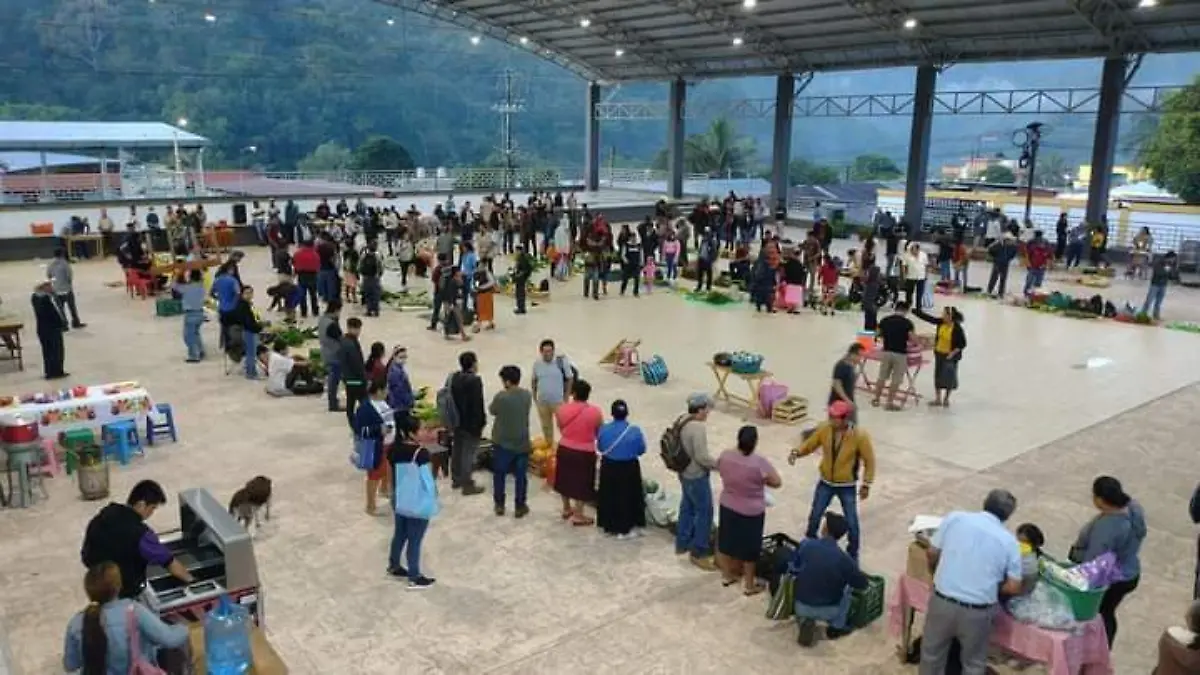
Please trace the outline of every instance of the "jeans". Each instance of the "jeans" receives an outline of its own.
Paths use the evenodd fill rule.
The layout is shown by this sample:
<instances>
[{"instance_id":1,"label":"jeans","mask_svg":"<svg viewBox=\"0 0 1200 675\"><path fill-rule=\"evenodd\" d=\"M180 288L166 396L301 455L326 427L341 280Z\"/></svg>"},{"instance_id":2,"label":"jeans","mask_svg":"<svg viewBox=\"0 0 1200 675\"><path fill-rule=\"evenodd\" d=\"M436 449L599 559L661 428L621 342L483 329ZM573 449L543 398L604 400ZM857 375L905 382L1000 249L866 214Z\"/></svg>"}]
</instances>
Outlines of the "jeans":
<instances>
[{"instance_id":1,"label":"jeans","mask_svg":"<svg viewBox=\"0 0 1200 675\"><path fill-rule=\"evenodd\" d=\"M523 279L518 281L514 281L514 296L516 307L516 312L521 313L526 313L526 300L527 292L526 283Z\"/></svg>"},{"instance_id":2,"label":"jeans","mask_svg":"<svg viewBox=\"0 0 1200 675\"><path fill-rule=\"evenodd\" d=\"M436 330L442 311L442 305L443 305L440 293L436 292L434 294L430 326L429 327L430 330Z\"/></svg>"},{"instance_id":3,"label":"jeans","mask_svg":"<svg viewBox=\"0 0 1200 675\"><path fill-rule=\"evenodd\" d=\"M591 296L596 297L600 294L601 268L598 266L588 266L585 271L584 290L584 297Z\"/></svg>"},{"instance_id":4,"label":"jeans","mask_svg":"<svg viewBox=\"0 0 1200 675\"><path fill-rule=\"evenodd\" d=\"M400 557L402 552L406 553L406 570L411 581L421 577L420 566L420 555L422 541L429 524L428 520L412 518L396 514L394 518L394 531L390 546L388 566L390 571L400 567Z\"/></svg>"},{"instance_id":5,"label":"jeans","mask_svg":"<svg viewBox=\"0 0 1200 675\"><path fill-rule=\"evenodd\" d=\"M364 277L361 281L361 292L366 312L368 316L378 316L382 291L382 289L379 277Z\"/></svg>"},{"instance_id":6,"label":"jeans","mask_svg":"<svg viewBox=\"0 0 1200 675\"><path fill-rule=\"evenodd\" d=\"M267 231L265 222L256 220L253 224L257 240L260 245L264 245L268 242Z\"/></svg>"},{"instance_id":7,"label":"jeans","mask_svg":"<svg viewBox=\"0 0 1200 675\"><path fill-rule=\"evenodd\" d=\"M1041 287L1044 281L1045 273L1045 268L1041 269L1027 269L1023 291L1023 295L1028 296L1033 289Z\"/></svg>"},{"instance_id":8,"label":"jeans","mask_svg":"<svg viewBox=\"0 0 1200 675\"><path fill-rule=\"evenodd\" d=\"M1159 320L1161 307L1167 288L1166 283L1160 285L1150 284L1141 312L1149 315L1155 320Z\"/></svg>"},{"instance_id":9,"label":"jeans","mask_svg":"<svg viewBox=\"0 0 1200 675\"><path fill-rule=\"evenodd\" d=\"M710 478L707 474L701 477L692 479L680 477L682 493L677 526L675 547L678 552L689 551L696 557L707 557L711 555L713 511L713 499Z\"/></svg>"},{"instance_id":10,"label":"jeans","mask_svg":"<svg viewBox=\"0 0 1200 675\"><path fill-rule=\"evenodd\" d=\"M695 290L698 292L703 289L708 291L712 291L713 269L713 263L700 260L697 266L697 285Z\"/></svg>"},{"instance_id":11,"label":"jeans","mask_svg":"<svg viewBox=\"0 0 1200 675\"><path fill-rule=\"evenodd\" d=\"M479 436L462 429L455 429L453 433L453 444L451 460L452 487L467 487L473 484L472 475L480 441Z\"/></svg>"},{"instance_id":12,"label":"jeans","mask_svg":"<svg viewBox=\"0 0 1200 675\"><path fill-rule=\"evenodd\" d=\"M317 292L323 301L327 303L331 300L339 297L338 278L336 270L320 270L317 274Z\"/></svg>"},{"instance_id":13,"label":"jeans","mask_svg":"<svg viewBox=\"0 0 1200 675\"><path fill-rule=\"evenodd\" d=\"M183 340L187 349L187 360L196 361L203 359L205 355L205 349L202 341L201 330L204 320L204 310L189 310L184 313L183 320Z\"/></svg>"},{"instance_id":14,"label":"jeans","mask_svg":"<svg viewBox=\"0 0 1200 675\"><path fill-rule=\"evenodd\" d=\"M627 289L627 285L631 280L633 283L633 292L634 296L638 296L640 292L640 276L638 268L634 265L626 264L622 266L620 294L624 295Z\"/></svg>"},{"instance_id":15,"label":"jeans","mask_svg":"<svg viewBox=\"0 0 1200 675\"><path fill-rule=\"evenodd\" d=\"M675 255L665 255L666 265L666 269L664 277L667 280L675 280L678 276L678 270L677 259Z\"/></svg>"},{"instance_id":16,"label":"jeans","mask_svg":"<svg viewBox=\"0 0 1200 675\"><path fill-rule=\"evenodd\" d=\"M965 263L960 267L956 267L954 271L954 284L959 288L965 290L969 282L968 283L969 263Z\"/></svg>"},{"instance_id":17,"label":"jeans","mask_svg":"<svg viewBox=\"0 0 1200 675\"><path fill-rule=\"evenodd\" d=\"M82 323L79 318L76 303L75 295L72 291L64 294L54 294L54 300L61 314L66 318L68 309L70 314L70 323L71 327L80 327Z\"/></svg>"},{"instance_id":18,"label":"jeans","mask_svg":"<svg viewBox=\"0 0 1200 675\"><path fill-rule=\"evenodd\" d=\"M987 288L987 294L992 294L998 283L998 294L1002 297L1005 293L1006 285L1009 267L1008 264L993 263L993 264Z\"/></svg>"},{"instance_id":19,"label":"jeans","mask_svg":"<svg viewBox=\"0 0 1200 675\"><path fill-rule=\"evenodd\" d=\"M951 264L950 260L943 260L938 262L940 277L940 281L949 281L951 278Z\"/></svg>"},{"instance_id":20,"label":"jeans","mask_svg":"<svg viewBox=\"0 0 1200 675\"><path fill-rule=\"evenodd\" d=\"M832 486L822 480L817 483L814 493L812 505L807 526L806 536L810 538L817 538L822 519L835 496L840 503L848 526L848 542L847 553L857 561L860 547L860 529L857 508L856 486Z\"/></svg>"},{"instance_id":21,"label":"jeans","mask_svg":"<svg viewBox=\"0 0 1200 675\"><path fill-rule=\"evenodd\" d=\"M492 451L493 455L493 481L494 503L498 506L504 506L506 499L506 481L508 473L513 473L515 481L515 505L520 508L526 505L527 495L529 454L512 452L494 444Z\"/></svg>"},{"instance_id":22,"label":"jeans","mask_svg":"<svg viewBox=\"0 0 1200 675\"><path fill-rule=\"evenodd\" d=\"M328 409L335 412L338 408L338 388L341 381L341 368L339 363L333 362L327 363L327 372L326 391L328 399Z\"/></svg>"},{"instance_id":23,"label":"jeans","mask_svg":"<svg viewBox=\"0 0 1200 675\"><path fill-rule=\"evenodd\" d=\"M1066 264L1067 268L1079 265L1082 259L1083 245L1082 243L1072 243L1067 245L1066 250Z\"/></svg>"},{"instance_id":24,"label":"jeans","mask_svg":"<svg viewBox=\"0 0 1200 675\"><path fill-rule=\"evenodd\" d=\"M825 622L828 626L837 630L846 630L852 597L851 587L847 586L839 603L835 605L823 606L814 606L806 605L798 601L794 602L794 612L797 620L808 619Z\"/></svg>"},{"instance_id":25,"label":"jeans","mask_svg":"<svg viewBox=\"0 0 1200 675\"><path fill-rule=\"evenodd\" d=\"M368 389L366 384L351 384L347 383L345 386L345 410L348 423L351 429L355 429L355 421L356 409L358 405L369 404L367 400L367 391Z\"/></svg>"},{"instance_id":26,"label":"jeans","mask_svg":"<svg viewBox=\"0 0 1200 675\"><path fill-rule=\"evenodd\" d=\"M247 330L243 332L243 340L245 347L244 363L245 369L245 376L249 379L257 379L258 372L257 365L257 352L258 334Z\"/></svg>"},{"instance_id":27,"label":"jeans","mask_svg":"<svg viewBox=\"0 0 1200 675\"><path fill-rule=\"evenodd\" d=\"M318 293L317 277L311 273L302 273L298 275L298 284L301 290L299 307L301 312L301 316L306 318L308 315L308 307L311 303L312 313L314 317L319 316Z\"/></svg>"}]
</instances>

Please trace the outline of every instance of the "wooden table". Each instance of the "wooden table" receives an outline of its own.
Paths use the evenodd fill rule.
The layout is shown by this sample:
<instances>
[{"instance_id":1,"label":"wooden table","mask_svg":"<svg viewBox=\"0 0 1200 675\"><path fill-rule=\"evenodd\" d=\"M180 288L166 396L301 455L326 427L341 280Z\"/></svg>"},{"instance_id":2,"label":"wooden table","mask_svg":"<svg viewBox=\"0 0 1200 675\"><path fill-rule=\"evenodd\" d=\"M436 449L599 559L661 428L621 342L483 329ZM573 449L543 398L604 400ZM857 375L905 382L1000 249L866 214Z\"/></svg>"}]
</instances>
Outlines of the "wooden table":
<instances>
[{"instance_id":1,"label":"wooden table","mask_svg":"<svg viewBox=\"0 0 1200 675\"><path fill-rule=\"evenodd\" d=\"M735 372L729 367L710 362L709 365L717 382L717 390L714 395L715 400L748 407L752 412L757 412L759 408L759 393L761 385L764 380L773 376L771 372L763 370L750 374L739 373ZM745 382L749 390L749 396L745 397L729 392L727 382L731 374Z\"/></svg>"},{"instance_id":2,"label":"wooden table","mask_svg":"<svg viewBox=\"0 0 1200 675\"><path fill-rule=\"evenodd\" d=\"M251 647L253 666L249 673L253 675L286 675L288 670L286 665L272 646L261 628L254 626L251 630ZM195 673L207 673L203 625L198 622L188 624L189 632L189 640L194 671Z\"/></svg>"},{"instance_id":3,"label":"wooden table","mask_svg":"<svg viewBox=\"0 0 1200 675\"><path fill-rule=\"evenodd\" d=\"M0 339L8 353L8 356L0 356L0 361L15 361L19 371L23 371L23 350L20 333L24 326L17 318L0 316Z\"/></svg>"},{"instance_id":4,"label":"wooden table","mask_svg":"<svg viewBox=\"0 0 1200 675\"><path fill-rule=\"evenodd\" d=\"M918 406L923 396L916 390L916 382L923 367L927 362L921 351L911 348L907 355L905 372L901 384L897 389L896 400L901 408L911 402ZM867 363L879 363L881 350L878 348L863 352L858 365L856 389L873 396L876 390L878 379L870 376L867 369ZM890 382L884 382L883 396L887 396L890 386Z\"/></svg>"},{"instance_id":5,"label":"wooden table","mask_svg":"<svg viewBox=\"0 0 1200 675\"><path fill-rule=\"evenodd\" d=\"M75 261L74 250L74 243L80 243L86 245L89 243L94 243L97 250L97 257L103 258L105 253L103 234L95 233L89 234L65 235L63 238L66 243L66 251L68 261Z\"/></svg>"}]
</instances>

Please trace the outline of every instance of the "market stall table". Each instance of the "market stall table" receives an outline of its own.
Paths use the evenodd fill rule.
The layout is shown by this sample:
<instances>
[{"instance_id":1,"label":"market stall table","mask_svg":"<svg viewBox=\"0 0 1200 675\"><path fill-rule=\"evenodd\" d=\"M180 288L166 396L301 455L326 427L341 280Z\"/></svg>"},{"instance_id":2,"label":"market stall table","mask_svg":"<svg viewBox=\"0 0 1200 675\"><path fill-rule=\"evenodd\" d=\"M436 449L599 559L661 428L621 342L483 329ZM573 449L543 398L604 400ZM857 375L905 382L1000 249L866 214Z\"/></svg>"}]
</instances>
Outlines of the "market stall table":
<instances>
[{"instance_id":1,"label":"market stall table","mask_svg":"<svg viewBox=\"0 0 1200 675\"><path fill-rule=\"evenodd\" d=\"M0 356L0 361L11 361L16 362L19 371L23 371L23 349L21 339L21 332L24 324L16 317L0 315L0 339L3 343L3 347L7 352L7 356Z\"/></svg>"},{"instance_id":2,"label":"market stall table","mask_svg":"<svg viewBox=\"0 0 1200 675\"><path fill-rule=\"evenodd\" d=\"M63 238L66 243L66 251L68 260L73 262L76 258L76 244L79 244L86 249L87 244L94 244L96 248L98 258L103 258L105 253L104 236L98 233L86 234L65 235Z\"/></svg>"},{"instance_id":3,"label":"market stall table","mask_svg":"<svg viewBox=\"0 0 1200 675\"><path fill-rule=\"evenodd\" d=\"M0 412L19 412L38 422L40 437L44 439L56 439L60 433L69 429L80 428L98 429L108 423L123 419L135 419L139 427L143 426L147 415L154 410L154 403L147 390L134 383L91 385L84 396L41 403L18 403L5 408L0 408Z\"/></svg>"},{"instance_id":4,"label":"market stall table","mask_svg":"<svg viewBox=\"0 0 1200 675\"><path fill-rule=\"evenodd\" d=\"M773 376L771 372L763 370L753 373L739 373L727 366L722 366L710 361L709 365L717 382L717 390L714 395L714 400L748 407L753 412L757 412L759 408L759 393L763 381ZM749 390L749 397L745 397L729 392L727 382L731 374L745 382Z\"/></svg>"},{"instance_id":5,"label":"market stall table","mask_svg":"<svg viewBox=\"0 0 1200 675\"><path fill-rule=\"evenodd\" d=\"M1013 654L1046 665L1048 675L1112 675L1113 671L1104 627L1100 618L1096 617L1084 624L1080 634L1045 629L1016 621L1006 611L999 611L993 623L991 644ZM895 592L889 600L889 628L892 635L901 639L901 654L907 653L912 643L912 628L915 612L926 612L932 589L930 584L905 574L899 577Z\"/></svg>"},{"instance_id":6,"label":"market stall table","mask_svg":"<svg viewBox=\"0 0 1200 675\"><path fill-rule=\"evenodd\" d=\"M910 348L907 357L905 373L901 386L897 389L896 398L901 408L911 400L914 404L918 404L923 396L917 392L915 383L921 372L923 367L927 363L919 348ZM877 348L864 351L858 365L858 381L856 389L874 395L878 381L869 375L867 369L868 363L877 364L881 362L880 357L882 349ZM885 383L884 395L886 395L887 383Z\"/></svg>"}]
</instances>

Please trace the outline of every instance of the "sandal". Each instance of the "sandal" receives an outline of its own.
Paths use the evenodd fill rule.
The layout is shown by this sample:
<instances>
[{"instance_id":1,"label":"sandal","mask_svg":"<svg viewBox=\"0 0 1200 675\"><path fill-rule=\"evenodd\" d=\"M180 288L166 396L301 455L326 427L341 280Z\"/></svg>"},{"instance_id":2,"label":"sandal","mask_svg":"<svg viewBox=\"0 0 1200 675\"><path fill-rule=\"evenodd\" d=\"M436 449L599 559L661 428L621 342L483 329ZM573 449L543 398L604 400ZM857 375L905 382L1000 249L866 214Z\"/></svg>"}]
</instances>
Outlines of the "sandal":
<instances>
[{"instance_id":1,"label":"sandal","mask_svg":"<svg viewBox=\"0 0 1200 675\"><path fill-rule=\"evenodd\" d=\"M721 582L722 587L728 587L738 583L740 579L735 577L731 579L729 578L723 578Z\"/></svg>"},{"instance_id":2,"label":"sandal","mask_svg":"<svg viewBox=\"0 0 1200 675\"><path fill-rule=\"evenodd\" d=\"M594 525L595 522L594 519L587 517L577 517L571 520L571 525L577 527L584 527Z\"/></svg>"},{"instance_id":3,"label":"sandal","mask_svg":"<svg viewBox=\"0 0 1200 675\"><path fill-rule=\"evenodd\" d=\"M751 597L760 594L765 591L765 587L761 585L756 584L753 588L745 589L742 594L746 597Z\"/></svg>"},{"instance_id":4,"label":"sandal","mask_svg":"<svg viewBox=\"0 0 1200 675\"><path fill-rule=\"evenodd\" d=\"M940 401L935 400L931 400L927 402L927 405L931 407L939 407L943 405Z\"/></svg>"},{"instance_id":5,"label":"sandal","mask_svg":"<svg viewBox=\"0 0 1200 675\"><path fill-rule=\"evenodd\" d=\"M566 508L561 513L561 519L565 521L573 517L574 513L572 509Z\"/></svg>"}]
</instances>

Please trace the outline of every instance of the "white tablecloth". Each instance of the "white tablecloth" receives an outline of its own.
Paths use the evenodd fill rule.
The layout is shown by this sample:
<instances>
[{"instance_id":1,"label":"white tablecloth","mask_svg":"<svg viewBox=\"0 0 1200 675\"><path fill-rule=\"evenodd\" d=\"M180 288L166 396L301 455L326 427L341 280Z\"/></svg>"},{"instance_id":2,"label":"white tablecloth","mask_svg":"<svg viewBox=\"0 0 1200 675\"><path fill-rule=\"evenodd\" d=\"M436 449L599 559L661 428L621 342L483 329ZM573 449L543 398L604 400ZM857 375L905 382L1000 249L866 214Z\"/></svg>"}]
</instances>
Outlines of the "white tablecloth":
<instances>
[{"instance_id":1,"label":"white tablecloth","mask_svg":"<svg viewBox=\"0 0 1200 675\"><path fill-rule=\"evenodd\" d=\"M55 438L63 431L81 427L97 429L108 423L121 419L136 419L140 427L150 412L154 410L154 404L147 390L140 387L124 390L115 394L108 394L104 391L117 385L111 384L90 386L85 397L47 403L29 403L0 409L0 414L18 412L38 422L40 438Z\"/></svg>"}]
</instances>

